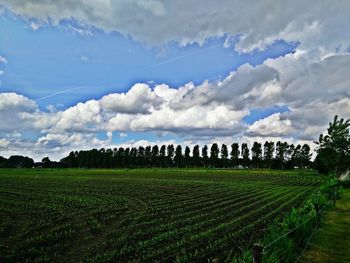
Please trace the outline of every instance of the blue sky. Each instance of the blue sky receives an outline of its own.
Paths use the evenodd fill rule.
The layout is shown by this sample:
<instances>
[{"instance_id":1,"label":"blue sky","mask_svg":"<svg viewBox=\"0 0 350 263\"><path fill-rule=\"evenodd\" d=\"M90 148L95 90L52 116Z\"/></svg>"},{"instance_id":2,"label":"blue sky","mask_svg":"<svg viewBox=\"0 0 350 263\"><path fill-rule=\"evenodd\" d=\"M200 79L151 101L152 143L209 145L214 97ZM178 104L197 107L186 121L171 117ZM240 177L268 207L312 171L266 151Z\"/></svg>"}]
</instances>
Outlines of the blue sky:
<instances>
[{"instance_id":1,"label":"blue sky","mask_svg":"<svg viewBox=\"0 0 350 263\"><path fill-rule=\"evenodd\" d=\"M47 155L58 160L72 150L107 147L130 147L155 143L177 143L186 145L241 142L286 140L292 143L313 143L335 114L345 117L350 116L350 96L348 74L350 70L350 35L341 30L350 26L349 1L339 1L331 4L326 0L319 0L316 5L311 1L288 1L288 9L285 1L253 3L249 1L229 0L216 1L204 0L199 5L197 0L180 1L140 0L129 1L85 0L68 1L0 0L0 151L0 155L27 154L38 160Z\"/></svg>"},{"instance_id":2,"label":"blue sky","mask_svg":"<svg viewBox=\"0 0 350 263\"><path fill-rule=\"evenodd\" d=\"M201 45L195 43L181 48L177 42L172 42L156 47L152 47L135 41L116 32L106 33L95 28L91 28L92 35L78 34L71 28L77 26L74 20L65 20L57 26L51 26L47 24L34 30L29 26L33 21L25 20L11 13L7 13L0 18L0 33L2 37L0 43L1 55L5 56L9 62L6 68L6 73L2 79L2 92L17 92L36 100L43 110L49 105L54 105L60 109L64 109L79 102L99 97L112 92L126 92L133 84L138 82L156 84L166 83L172 87L178 87L192 81L197 85L206 80L213 81L222 79L243 64L248 63L254 66L262 63L268 58L275 58L293 52L297 43L288 43L282 40L277 40L265 49L242 54L233 49L236 39L232 37L228 47L223 47L227 36L207 39L205 44Z\"/></svg>"}]
</instances>

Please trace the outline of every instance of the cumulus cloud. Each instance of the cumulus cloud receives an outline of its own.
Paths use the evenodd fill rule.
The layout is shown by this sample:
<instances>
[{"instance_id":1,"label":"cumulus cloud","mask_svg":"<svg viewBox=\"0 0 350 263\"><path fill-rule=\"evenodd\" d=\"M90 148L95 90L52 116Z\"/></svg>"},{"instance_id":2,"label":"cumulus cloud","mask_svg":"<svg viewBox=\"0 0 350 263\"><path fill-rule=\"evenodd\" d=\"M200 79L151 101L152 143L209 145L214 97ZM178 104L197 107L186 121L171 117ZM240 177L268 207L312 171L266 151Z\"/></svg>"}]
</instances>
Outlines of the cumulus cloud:
<instances>
[{"instance_id":1,"label":"cumulus cloud","mask_svg":"<svg viewBox=\"0 0 350 263\"><path fill-rule=\"evenodd\" d=\"M11 132L14 130L18 130L35 129L36 123L32 121L34 120L34 116L38 114L38 107L35 102L21 95L14 93L0 93L0 117L1 121L0 132Z\"/></svg>"},{"instance_id":2,"label":"cumulus cloud","mask_svg":"<svg viewBox=\"0 0 350 263\"><path fill-rule=\"evenodd\" d=\"M8 139L8 143L6 147L2 149L0 148L1 155L8 157L8 156L16 154L26 155L31 157L35 159L36 161L40 161L43 157L50 156L50 160L59 160L63 157L69 154L70 151L74 150L91 149L93 148L110 147L110 142L107 140L99 140L95 134L79 133L65 133L57 134L53 133L49 133L35 140L31 140L27 139L17 138Z\"/></svg>"},{"instance_id":3,"label":"cumulus cloud","mask_svg":"<svg viewBox=\"0 0 350 263\"><path fill-rule=\"evenodd\" d=\"M127 93L111 93L97 100L82 102L65 110L45 112L41 111L33 100L14 93L0 93L0 112L3 122L0 130L4 135L15 130L19 132L27 129L42 134L37 141L33 142L33 150L38 153L44 149L50 149L57 154L60 150L65 152L80 145L91 147L105 146L111 144L112 132L117 131L124 136L128 131L141 132L172 133L182 137L186 141L196 142L217 140L221 138L231 138L231 141L241 138L279 139L292 138L296 141L314 141L326 127L329 121L336 114L346 117L350 115L350 95L347 88L350 84L347 78L350 63L348 54L338 54L325 57L320 56L315 62L307 64L309 52L297 52L281 58L268 60L263 64L255 67L244 65L227 76L224 80L211 82L206 81L196 87L192 82L176 89L163 84L150 88L147 84L137 83ZM290 111L283 113L275 113L250 125L244 123L243 118L248 115L251 108L261 108L279 104L288 106ZM17 147L24 140L9 136L10 140L3 141L1 145L6 145L8 151ZM100 131L106 132L108 140L96 139L96 133ZM28 141L23 142L29 145Z\"/></svg>"},{"instance_id":4,"label":"cumulus cloud","mask_svg":"<svg viewBox=\"0 0 350 263\"><path fill-rule=\"evenodd\" d=\"M268 60L264 63L274 68L279 71L280 80L277 84L281 87L281 97L279 100L287 102L291 105L297 105L301 106L312 102L316 99L324 101L331 101L350 96L350 90L349 88L350 82L346 76L350 70L350 53L345 53L330 55L325 57L324 58L320 52L303 52L298 52L294 54L290 54L282 58Z\"/></svg>"},{"instance_id":5,"label":"cumulus cloud","mask_svg":"<svg viewBox=\"0 0 350 263\"><path fill-rule=\"evenodd\" d=\"M39 148L56 148L60 149L65 147L66 146L72 147L77 149L80 148L86 149L86 147L91 147L100 146L100 147L104 145L102 140L97 139L94 134L71 133L55 134L50 133L40 138L39 138L36 144Z\"/></svg>"},{"instance_id":6,"label":"cumulus cloud","mask_svg":"<svg viewBox=\"0 0 350 263\"><path fill-rule=\"evenodd\" d=\"M308 104L298 108L292 108L290 112L284 116L293 122L293 126L299 133L298 138L306 140L316 140L321 131L323 131L327 128L328 124L333 118L336 114L337 115L344 118L349 118L350 114L350 97L345 97L338 100L323 101L317 100Z\"/></svg>"},{"instance_id":7,"label":"cumulus cloud","mask_svg":"<svg viewBox=\"0 0 350 263\"><path fill-rule=\"evenodd\" d=\"M24 112L34 112L37 108L37 106L35 102L22 95L21 95L14 93L0 93L0 111L3 111L8 110L6 111L16 110Z\"/></svg>"},{"instance_id":8,"label":"cumulus cloud","mask_svg":"<svg viewBox=\"0 0 350 263\"><path fill-rule=\"evenodd\" d=\"M109 94L103 97L100 101L101 106L106 109L114 112L123 113L133 114L140 113L148 113L151 109L156 108L162 103L162 99L154 92L150 88L147 84L137 83L130 88L127 93L119 93Z\"/></svg>"},{"instance_id":9,"label":"cumulus cloud","mask_svg":"<svg viewBox=\"0 0 350 263\"><path fill-rule=\"evenodd\" d=\"M0 117L2 121L0 148L10 153L21 146L26 150L39 153L45 149L56 153L84 145L88 147L101 147L111 143L112 132L117 131L125 135L128 131L139 132L151 131L159 133L170 132L180 136L189 143L215 141L228 143L233 141L272 140L288 139L292 142L310 142L315 140L335 114L345 117L350 117L350 81L348 76L350 71L350 35L343 33L350 23L350 2L345 0L330 3L326 0L310 1L261 1L216 1L206 0L199 5L195 0L166 2L154 0L110 1L49 1L6 1L0 0L8 8L18 14L43 21L49 19L54 25L65 19L73 18L75 22L70 25L78 34L92 35L93 26L109 31L116 31L152 45L161 45L170 41L176 41L182 45L196 42L202 44L210 37L227 35L226 48L234 48L241 52L250 52L256 48L261 49L279 39L298 42L296 51L285 56L267 60L259 66L243 65L220 81L205 81L199 85L188 83L180 87L171 87L165 84L151 88L148 84L137 83L124 93L112 93L97 99L79 103L65 110L46 112L42 111L34 101L21 95L12 93L0 93ZM249 125L242 120L252 109L267 108L275 105L287 106L290 111L270 115ZM15 131L29 130L39 133L37 141L29 142L8 134ZM95 136L98 131L106 132L108 140L100 140ZM6 64L7 60L0 56L0 63ZM238 43L231 40L239 36ZM151 143L145 140L138 143ZM137 142L130 141L129 146Z\"/></svg>"},{"instance_id":10,"label":"cumulus cloud","mask_svg":"<svg viewBox=\"0 0 350 263\"><path fill-rule=\"evenodd\" d=\"M176 111L170 108L165 106L161 109L146 115L136 115L118 114L109 121L108 128L112 130L126 131L130 130L135 131L148 131L152 130L157 131L172 131L182 133L195 132L195 130L209 130L213 129L224 130L227 132L231 132L235 127L239 126L239 121L245 116L246 112L238 112L229 110L226 106L222 105L220 106L200 107L196 106L183 110Z\"/></svg>"},{"instance_id":11,"label":"cumulus cloud","mask_svg":"<svg viewBox=\"0 0 350 263\"><path fill-rule=\"evenodd\" d=\"M248 103L256 98L257 96L250 92L256 89L261 89L262 85L278 80L279 76L278 71L271 67L264 65L264 64L254 67L248 64L244 64L235 71L230 73L223 81L210 83L207 81L195 88L193 84L187 85L179 89L177 96L170 102L173 109L181 109L190 107L194 104L206 105L212 103L225 103L235 110L241 110L245 108Z\"/></svg>"},{"instance_id":12,"label":"cumulus cloud","mask_svg":"<svg viewBox=\"0 0 350 263\"><path fill-rule=\"evenodd\" d=\"M280 113L276 113L267 117L254 122L247 130L247 134L253 136L262 136L262 137L266 136L285 137L290 134L293 130L291 126L291 121L287 119L283 120Z\"/></svg>"},{"instance_id":13,"label":"cumulus cloud","mask_svg":"<svg viewBox=\"0 0 350 263\"><path fill-rule=\"evenodd\" d=\"M57 113L58 120L54 127L54 130L63 131L86 131L97 130L99 125L103 125L102 120L101 107L98 101L94 100L91 100L84 103L78 103L77 105L73 106L62 112Z\"/></svg>"}]
</instances>

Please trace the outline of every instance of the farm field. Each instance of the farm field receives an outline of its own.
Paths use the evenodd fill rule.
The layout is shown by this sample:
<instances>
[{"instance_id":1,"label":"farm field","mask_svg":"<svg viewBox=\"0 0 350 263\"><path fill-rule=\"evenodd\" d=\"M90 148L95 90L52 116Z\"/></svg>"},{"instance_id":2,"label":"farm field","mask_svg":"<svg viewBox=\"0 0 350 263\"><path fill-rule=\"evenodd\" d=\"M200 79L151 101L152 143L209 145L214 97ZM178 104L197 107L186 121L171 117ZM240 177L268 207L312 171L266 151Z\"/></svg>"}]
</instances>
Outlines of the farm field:
<instances>
[{"instance_id":1,"label":"farm field","mask_svg":"<svg viewBox=\"0 0 350 263\"><path fill-rule=\"evenodd\" d=\"M284 216L293 206L297 207L323 182L322 178L311 172L298 172L251 170L206 170L172 169L98 170L65 169L60 170L38 169L0 169L0 262L148 262L198 262L214 260L221 262L231 258L263 235L265 227L276 218Z\"/></svg>"}]
</instances>

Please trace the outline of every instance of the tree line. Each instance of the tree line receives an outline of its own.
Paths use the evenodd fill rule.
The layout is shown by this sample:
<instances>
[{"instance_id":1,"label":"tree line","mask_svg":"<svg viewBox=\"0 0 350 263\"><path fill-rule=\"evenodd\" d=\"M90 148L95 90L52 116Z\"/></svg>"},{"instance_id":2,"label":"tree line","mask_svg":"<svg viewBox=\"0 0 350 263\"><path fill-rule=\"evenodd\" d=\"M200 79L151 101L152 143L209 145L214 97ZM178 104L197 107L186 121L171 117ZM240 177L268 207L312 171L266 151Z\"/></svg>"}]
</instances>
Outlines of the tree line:
<instances>
[{"instance_id":1,"label":"tree line","mask_svg":"<svg viewBox=\"0 0 350 263\"><path fill-rule=\"evenodd\" d=\"M51 161L48 157L43 158L41 162L35 163L30 157L17 156L12 156L8 159L0 157L0 167L15 168L28 168L32 167L55 168L133 168L158 167L165 168L169 167L190 168L232 168L236 167L249 168L292 169L296 167L301 168L306 168L310 166L310 157L311 159L310 146L307 144L293 146L295 145L279 141L277 143L265 141L264 145L255 141L250 149L247 143L238 144L234 143L229 147L223 143L220 148L217 143L213 143L209 148L206 144L202 147L196 145L191 149L187 146L183 149L182 145L153 145L153 146L125 148L121 147L112 149L95 149L89 150L73 151L58 162Z\"/></svg>"},{"instance_id":2,"label":"tree line","mask_svg":"<svg viewBox=\"0 0 350 263\"><path fill-rule=\"evenodd\" d=\"M287 169L300 168L312 168L317 169L319 173L328 173L333 172L338 175L350 170L350 119L346 120L335 115L333 122L329 122L329 127L326 134L321 134L317 142L316 157L312 163L309 144L299 145L295 145L280 141L276 143L267 141L263 144L255 141L250 149L246 143L239 144L235 143L229 146L222 144L220 148L217 143L213 143L210 148L205 144L202 148L198 145L194 146L192 150L187 146L183 149L181 145L164 145L160 146L156 145L151 146L126 148L121 147L112 149L95 149L84 151L73 151L58 162L53 162L47 157L43 158L41 162L35 163L31 158L18 155L14 155L7 159L0 156L0 168L29 168L33 167L54 168L132 168L155 167L192 167L233 168L237 167L248 168Z\"/></svg>"},{"instance_id":3,"label":"tree line","mask_svg":"<svg viewBox=\"0 0 350 263\"><path fill-rule=\"evenodd\" d=\"M153 145L153 146L125 148L121 147L112 149L95 149L89 150L73 151L59 162L63 164L67 167L76 168L124 168L165 167L197 168L201 167L214 168L234 168L232 167L281 169L306 168L310 166L310 162L311 156L309 144L299 145L294 145L279 141L277 143L271 142L259 143L255 141L250 149L246 143L241 144L235 143L229 146L223 144L219 147L218 143L213 143L209 148L206 144L202 147L196 145L191 149L187 146L183 148L181 145Z\"/></svg>"}]
</instances>

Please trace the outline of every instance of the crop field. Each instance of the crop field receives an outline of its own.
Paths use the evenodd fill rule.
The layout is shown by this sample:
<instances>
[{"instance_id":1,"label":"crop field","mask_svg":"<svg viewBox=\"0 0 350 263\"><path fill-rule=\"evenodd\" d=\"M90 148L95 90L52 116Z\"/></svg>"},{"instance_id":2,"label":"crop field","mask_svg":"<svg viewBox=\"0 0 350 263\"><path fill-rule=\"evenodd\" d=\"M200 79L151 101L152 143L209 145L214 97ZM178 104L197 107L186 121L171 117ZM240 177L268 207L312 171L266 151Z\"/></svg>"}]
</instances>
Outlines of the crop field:
<instances>
[{"instance_id":1,"label":"crop field","mask_svg":"<svg viewBox=\"0 0 350 263\"><path fill-rule=\"evenodd\" d=\"M77 170L16 169L10 170L0 169L0 262L175 262L205 262L212 260L222 262L229 259L263 235L265 228L276 218L284 216L293 206L297 208L324 180L311 172L300 173L296 172L240 170L170 170L166 169L112 170Z\"/></svg>"}]
</instances>

